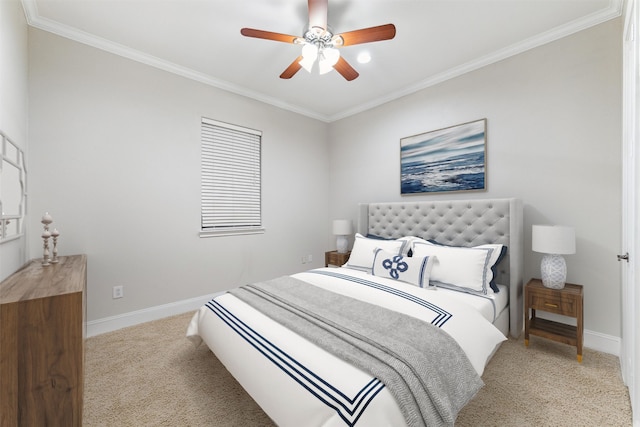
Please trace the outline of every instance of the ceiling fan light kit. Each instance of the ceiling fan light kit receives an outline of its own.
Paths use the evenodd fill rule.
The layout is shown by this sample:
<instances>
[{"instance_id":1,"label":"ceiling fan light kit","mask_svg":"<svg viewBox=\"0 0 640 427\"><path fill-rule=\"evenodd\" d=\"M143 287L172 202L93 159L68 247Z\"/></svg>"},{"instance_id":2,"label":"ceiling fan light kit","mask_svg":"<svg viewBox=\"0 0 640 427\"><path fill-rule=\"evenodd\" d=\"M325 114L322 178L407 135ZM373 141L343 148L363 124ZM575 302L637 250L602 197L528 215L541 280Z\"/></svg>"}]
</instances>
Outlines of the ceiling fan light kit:
<instances>
[{"instance_id":1,"label":"ceiling fan light kit","mask_svg":"<svg viewBox=\"0 0 640 427\"><path fill-rule=\"evenodd\" d=\"M317 59L319 68L319 74L325 74L331 71L341 55L335 47L334 39L340 39L340 44L342 41L339 36L334 37L330 29L325 29L317 27L312 27L306 31L303 39L297 39L294 43L303 45L302 50L302 60L298 62L306 71L311 72L314 64Z\"/></svg>"},{"instance_id":2,"label":"ceiling fan light kit","mask_svg":"<svg viewBox=\"0 0 640 427\"><path fill-rule=\"evenodd\" d=\"M341 56L338 48L352 45L394 39L396 31L395 26L390 24L367 28L334 35L327 25L328 7L328 0L308 0L309 25L303 37L299 37L278 33L242 27L241 32L243 36L302 45L301 55L285 69L279 78L288 79L292 77L302 68L311 73L314 64L318 62L319 74L325 74L334 69L348 81L353 80L359 76L358 72Z\"/></svg>"}]
</instances>

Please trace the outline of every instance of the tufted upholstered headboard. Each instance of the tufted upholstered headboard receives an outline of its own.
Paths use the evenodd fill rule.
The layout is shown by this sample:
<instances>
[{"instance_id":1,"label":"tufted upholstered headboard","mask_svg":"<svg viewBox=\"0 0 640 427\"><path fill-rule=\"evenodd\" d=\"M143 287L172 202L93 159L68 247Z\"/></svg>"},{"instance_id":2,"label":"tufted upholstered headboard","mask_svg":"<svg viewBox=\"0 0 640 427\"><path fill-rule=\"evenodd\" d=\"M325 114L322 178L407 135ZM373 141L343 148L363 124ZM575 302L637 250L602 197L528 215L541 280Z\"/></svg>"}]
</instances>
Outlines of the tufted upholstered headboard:
<instances>
[{"instance_id":1,"label":"tufted upholstered headboard","mask_svg":"<svg viewBox=\"0 0 640 427\"><path fill-rule=\"evenodd\" d=\"M518 337L522 331L524 318L523 307L523 227L522 204L519 199L478 199L443 201L423 201L359 204L358 232L363 235L372 234L386 238L397 238L405 236L416 236L425 239L433 239L444 244L469 247L492 243L505 244L508 248L506 256L498 265L496 282L509 286L509 332L511 336Z\"/></svg>"}]
</instances>

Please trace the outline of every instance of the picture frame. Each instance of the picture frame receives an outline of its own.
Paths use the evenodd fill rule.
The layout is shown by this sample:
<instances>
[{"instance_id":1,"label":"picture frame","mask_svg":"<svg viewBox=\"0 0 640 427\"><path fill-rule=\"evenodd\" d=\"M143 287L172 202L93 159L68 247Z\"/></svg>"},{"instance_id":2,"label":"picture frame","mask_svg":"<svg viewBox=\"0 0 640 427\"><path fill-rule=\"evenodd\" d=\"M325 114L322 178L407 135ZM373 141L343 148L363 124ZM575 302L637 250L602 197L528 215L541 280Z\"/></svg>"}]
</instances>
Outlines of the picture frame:
<instances>
[{"instance_id":1,"label":"picture frame","mask_svg":"<svg viewBox=\"0 0 640 427\"><path fill-rule=\"evenodd\" d=\"M400 139L401 195L411 194L468 191L481 191L486 190L486 126L487 118L477 120L406 137Z\"/></svg>"}]
</instances>

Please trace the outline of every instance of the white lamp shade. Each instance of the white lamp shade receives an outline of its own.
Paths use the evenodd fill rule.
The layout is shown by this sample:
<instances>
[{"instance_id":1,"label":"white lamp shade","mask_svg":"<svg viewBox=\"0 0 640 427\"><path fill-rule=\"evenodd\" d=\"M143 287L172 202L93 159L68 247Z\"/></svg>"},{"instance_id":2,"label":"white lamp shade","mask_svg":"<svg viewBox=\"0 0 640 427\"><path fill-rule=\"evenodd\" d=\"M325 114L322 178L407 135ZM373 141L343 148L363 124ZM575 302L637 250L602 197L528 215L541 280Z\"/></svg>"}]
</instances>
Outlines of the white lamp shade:
<instances>
[{"instance_id":1,"label":"white lamp shade","mask_svg":"<svg viewBox=\"0 0 640 427\"><path fill-rule=\"evenodd\" d=\"M336 64L340 56L338 49L332 48L323 48L319 55L319 74L325 74L332 70L334 65Z\"/></svg>"},{"instance_id":2,"label":"white lamp shade","mask_svg":"<svg viewBox=\"0 0 640 427\"><path fill-rule=\"evenodd\" d=\"M353 230L351 220L342 219L338 220L333 220L333 235L339 235L346 236L352 234Z\"/></svg>"},{"instance_id":3,"label":"white lamp shade","mask_svg":"<svg viewBox=\"0 0 640 427\"><path fill-rule=\"evenodd\" d=\"M573 254L576 252L575 245L575 230L573 227L553 225L532 225L532 250L536 252L548 254Z\"/></svg>"},{"instance_id":4,"label":"white lamp shade","mask_svg":"<svg viewBox=\"0 0 640 427\"><path fill-rule=\"evenodd\" d=\"M305 44L302 49L302 55L303 59L299 63L306 71L311 72L313 66L318 56L318 50L317 46L310 44Z\"/></svg>"},{"instance_id":5,"label":"white lamp shade","mask_svg":"<svg viewBox=\"0 0 640 427\"><path fill-rule=\"evenodd\" d=\"M322 75L327 73L333 70L333 66L327 61L322 59L318 61L319 69L319 74Z\"/></svg>"},{"instance_id":6,"label":"white lamp shade","mask_svg":"<svg viewBox=\"0 0 640 427\"><path fill-rule=\"evenodd\" d=\"M532 225L532 251L539 252L545 254L541 263L541 278L544 286L549 288L560 289L564 287L567 273L566 263L561 254L575 254L575 232L574 228L566 226L540 225Z\"/></svg>"}]
</instances>

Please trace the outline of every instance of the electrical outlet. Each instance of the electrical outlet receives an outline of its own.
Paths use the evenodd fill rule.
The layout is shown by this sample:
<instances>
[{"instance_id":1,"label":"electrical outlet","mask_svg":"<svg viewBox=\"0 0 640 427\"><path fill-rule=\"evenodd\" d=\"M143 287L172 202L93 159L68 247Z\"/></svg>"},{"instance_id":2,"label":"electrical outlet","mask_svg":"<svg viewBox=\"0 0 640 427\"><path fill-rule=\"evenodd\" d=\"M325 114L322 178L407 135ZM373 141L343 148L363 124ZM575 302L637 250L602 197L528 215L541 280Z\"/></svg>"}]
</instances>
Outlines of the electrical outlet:
<instances>
[{"instance_id":1,"label":"electrical outlet","mask_svg":"<svg viewBox=\"0 0 640 427\"><path fill-rule=\"evenodd\" d=\"M123 298L124 295L123 286L114 286L113 289L113 299L122 298Z\"/></svg>"},{"instance_id":2,"label":"electrical outlet","mask_svg":"<svg viewBox=\"0 0 640 427\"><path fill-rule=\"evenodd\" d=\"M310 254L308 255L307 256L307 263L312 263L313 259L312 255Z\"/></svg>"}]
</instances>

